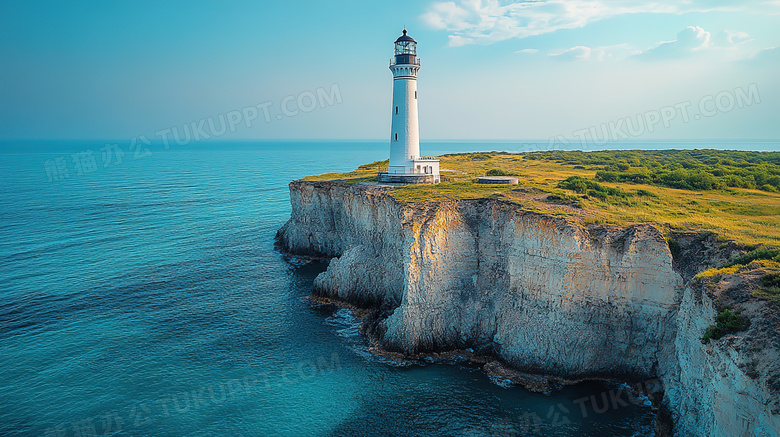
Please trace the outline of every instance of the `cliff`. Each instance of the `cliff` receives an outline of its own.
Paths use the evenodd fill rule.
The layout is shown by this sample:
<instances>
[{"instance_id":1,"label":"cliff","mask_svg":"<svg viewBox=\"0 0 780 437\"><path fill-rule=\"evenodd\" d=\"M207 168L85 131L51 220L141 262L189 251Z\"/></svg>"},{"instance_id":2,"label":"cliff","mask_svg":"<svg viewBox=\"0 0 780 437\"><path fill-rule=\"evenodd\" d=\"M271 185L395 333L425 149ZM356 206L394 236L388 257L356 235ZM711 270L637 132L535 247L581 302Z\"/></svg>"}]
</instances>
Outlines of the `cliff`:
<instances>
[{"instance_id":1,"label":"cliff","mask_svg":"<svg viewBox=\"0 0 780 437\"><path fill-rule=\"evenodd\" d=\"M315 294L376 309L366 327L382 348L407 354L469 348L495 357L517 370L571 379L602 377L634 379L660 377L666 389L664 400L678 435L740 435L746 432L780 435L780 418L770 411L771 393L756 380L745 375L739 351L726 345L701 344L702 330L714 322L715 307L690 284L692 267L677 267L662 232L648 224L622 228L599 225L583 226L565 219L528 211L514 203L489 199L409 203L398 202L389 192L390 188L377 185L295 181L290 184L292 215L277 236L282 249L290 253L332 257L327 270L315 279ZM738 408L735 399L751 399ZM731 419L731 413L739 411L740 419Z\"/></svg>"},{"instance_id":2,"label":"cliff","mask_svg":"<svg viewBox=\"0 0 780 437\"><path fill-rule=\"evenodd\" d=\"M666 386L666 402L672 409L672 415L680 435L725 436L780 436L780 325L780 317L777 306L751 297L760 287L760 280L764 273L761 263L753 262L743 267L705 279L693 278L693 273L725 263L731 256L730 250L716 250L724 245L709 235L694 236L689 233L679 238L683 248L677 268L687 278L676 322L675 355L660 375ZM751 323L748 330L738 335L729 335L717 341L702 344L702 335L708 327L713 325L718 308L728 306L744 315Z\"/></svg>"}]
</instances>

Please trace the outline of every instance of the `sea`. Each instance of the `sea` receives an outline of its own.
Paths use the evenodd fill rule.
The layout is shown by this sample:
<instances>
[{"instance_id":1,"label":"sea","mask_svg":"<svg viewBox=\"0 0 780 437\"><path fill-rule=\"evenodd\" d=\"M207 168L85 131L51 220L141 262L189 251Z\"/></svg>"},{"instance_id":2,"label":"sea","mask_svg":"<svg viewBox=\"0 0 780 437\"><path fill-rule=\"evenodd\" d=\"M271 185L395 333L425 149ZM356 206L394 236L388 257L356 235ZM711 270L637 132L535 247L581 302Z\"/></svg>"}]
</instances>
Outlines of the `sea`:
<instances>
[{"instance_id":1,"label":"sea","mask_svg":"<svg viewBox=\"0 0 780 437\"><path fill-rule=\"evenodd\" d=\"M550 394L533 393L486 375L480 367L457 359L445 362L394 362L372 355L351 311L307 302L314 279L327 264L286 257L274 248L274 235L290 216L288 182L309 174L350 170L361 164L387 158L388 144L383 141L227 141L168 147L148 141L79 141L6 141L0 144L0 436L526 436L652 436L654 412L647 397L630 395L627 384L594 382L557 388ZM472 151L545 149L546 141L488 142L451 141L423 143L425 155ZM778 142L684 142L626 145L621 148L717 148L778 151Z\"/></svg>"}]
</instances>

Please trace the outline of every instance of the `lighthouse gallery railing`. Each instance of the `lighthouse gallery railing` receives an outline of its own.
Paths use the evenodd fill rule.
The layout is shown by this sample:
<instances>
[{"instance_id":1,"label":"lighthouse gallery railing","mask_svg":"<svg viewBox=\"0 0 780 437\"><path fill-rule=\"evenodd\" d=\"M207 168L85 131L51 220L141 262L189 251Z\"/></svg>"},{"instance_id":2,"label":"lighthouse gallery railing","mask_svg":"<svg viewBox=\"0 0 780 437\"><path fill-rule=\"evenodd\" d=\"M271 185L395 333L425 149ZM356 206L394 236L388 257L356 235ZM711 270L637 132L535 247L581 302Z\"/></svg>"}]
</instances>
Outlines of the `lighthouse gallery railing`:
<instances>
[{"instance_id":1,"label":"lighthouse gallery railing","mask_svg":"<svg viewBox=\"0 0 780 437\"><path fill-rule=\"evenodd\" d=\"M420 65L420 58L418 57L414 57L416 58L410 61L412 62L406 62L400 63L397 65ZM395 57L390 58L390 65L396 65L397 63Z\"/></svg>"}]
</instances>

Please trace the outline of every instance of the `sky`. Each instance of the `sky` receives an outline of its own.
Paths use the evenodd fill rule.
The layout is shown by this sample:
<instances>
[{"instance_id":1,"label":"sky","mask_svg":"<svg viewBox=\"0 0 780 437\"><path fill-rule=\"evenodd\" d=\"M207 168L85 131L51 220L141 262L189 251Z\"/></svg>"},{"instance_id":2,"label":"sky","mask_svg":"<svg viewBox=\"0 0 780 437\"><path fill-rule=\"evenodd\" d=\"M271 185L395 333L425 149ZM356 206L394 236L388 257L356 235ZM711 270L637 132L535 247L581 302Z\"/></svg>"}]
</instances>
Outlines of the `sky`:
<instances>
[{"instance_id":1,"label":"sky","mask_svg":"<svg viewBox=\"0 0 780 437\"><path fill-rule=\"evenodd\" d=\"M538 139L565 142L589 137L643 140L678 139L779 139L780 127L780 0L659 0L652 2L610 0L460 1L228 1L72 1L0 0L0 139L106 139L179 137L233 139L389 139L392 79L388 66L394 42L405 26L417 42L422 66L418 78L421 140Z\"/></svg>"}]
</instances>

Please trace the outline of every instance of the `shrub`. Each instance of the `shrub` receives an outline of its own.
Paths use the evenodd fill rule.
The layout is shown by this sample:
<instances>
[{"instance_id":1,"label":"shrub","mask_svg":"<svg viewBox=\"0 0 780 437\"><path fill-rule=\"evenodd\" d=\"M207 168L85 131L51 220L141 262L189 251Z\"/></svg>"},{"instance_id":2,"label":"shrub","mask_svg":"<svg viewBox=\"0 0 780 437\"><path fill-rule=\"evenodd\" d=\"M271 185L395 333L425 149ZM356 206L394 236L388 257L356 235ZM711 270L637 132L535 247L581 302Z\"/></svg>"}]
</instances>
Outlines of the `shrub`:
<instances>
[{"instance_id":1,"label":"shrub","mask_svg":"<svg viewBox=\"0 0 780 437\"><path fill-rule=\"evenodd\" d=\"M743 316L738 312L731 311L730 307L725 307L723 310L718 312L716 319L716 324L707 328L701 340L703 344L707 344L711 340L718 340L726 335L732 334L738 332L748 329L750 322L747 318Z\"/></svg>"},{"instance_id":2,"label":"shrub","mask_svg":"<svg viewBox=\"0 0 780 437\"><path fill-rule=\"evenodd\" d=\"M658 195L650 191L642 189L638 189L636 193L638 196L645 197L658 197Z\"/></svg>"},{"instance_id":3,"label":"shrub","mask_svg":"<svg viewBox=\"0 0 780 437\"><path fill-rule=\"evenodd\" d=\"M604 201L608 198L608 194L604 192L590 189L592 190L587 190L587 195L590 197L596 198L600 200Z\"/></svg>"},{"instance_id":4,"label":"shrub","mask_svg":"<svg viewBox=\"0 0 780 437\"><path fill-rule=\"evenodd\" d=\"M617 182L620 177L619 173L610 171L603 171L601 170L596 172L595 179L600 181L609 182Z\"/></svg>"},{"instance_id":5,"label":"shrub","mask_svg":"<svg viewBox=\"0 0 780 437\"><path fill-rule=\"evenodd\" d=\"M644 183L652 182L648 174L642 172L622 173L610 171L596 171L595 179L599 181L610 182Z\"/></svg>"},{"instance_id":6,"label":"shrub","mask_svg":"<svg viewBox=\"0 0 780 437\"><path fill-rule=\"evenodd\" d=\"M773 288L780 287L780 273L771 273L763 276L762 279L762 285L769 288Z\"/></svg>"},{"instance_id":7,"label":"shrub","mask_svg":"<svg viewBox=\"0 0 780 437\"><path fill-rule=\"evenodd\" d=\"M557 194L551 194L546 198L546 202L554 204L567 205L578 207L582 207L580 200L576 195L572 195L563 193Z\"/></svg>"},{"instance_id":8,"label":"shrub","mask_svg":"<svg viewBox=\"0 0 780 437\"><path fill-rule=\"evenodd\" d=\"M639 151L630 151L564 152L560 151L534 152L527 155L526 159L544 159L578 167L602 166L595 178L598 181L643 183L690 190L722 190L728 187L758 189L769 192L780 192L780 152L747 152L704 150L683 150Z\"/></svg>"},{"instance_id":9,"label":"shrub","mask_svg":"<svg viewBox=\"0 0 780 437\"><path fill-rule=\"evenodd\" d=\"M495 168L487 171L486 175L489 176L508 176L511 174L499 169L495 169Z\"/></svg>"},{"instance_id":10,"label":"shrub","mask_svg":"<svg viewBox=\"0 0 780 437\"><path fill-rule=\"evenodd\" d=\"M574 191L578 193L586 193L590 196L605 200L608 196L627 197L632 196L633 195L618 188L606 187L594 181L591 181L579 176L572 176L558 183L557 187Z\"/></svg>"},{"instance_id":11,"label":"shrub","mask_svg":"<svg viewBox=\"0 0 780 437\"><path fill-rule=\"evenodd\" d=\"M724 266L727 267L738 265L744 265L748 264L753 261L758 260L771 260L775 258L780 257L780 249L759 248L738 257L732 260Z\"/></svg>"},{"instance_id":12,"label":"shrub","mask_svg":"<svg viewBox=\"0 0 780 437\"><path fill-rule=\"evenodd\" d=\"M557 186L559 188L568 189L576 192L581 194L586 192L590 185L591 182L586 179L579 176L572 176L558 183Z\"/></svg>"}]
</instances>

